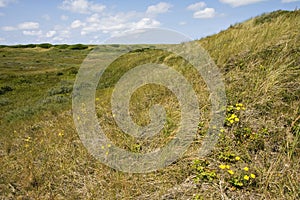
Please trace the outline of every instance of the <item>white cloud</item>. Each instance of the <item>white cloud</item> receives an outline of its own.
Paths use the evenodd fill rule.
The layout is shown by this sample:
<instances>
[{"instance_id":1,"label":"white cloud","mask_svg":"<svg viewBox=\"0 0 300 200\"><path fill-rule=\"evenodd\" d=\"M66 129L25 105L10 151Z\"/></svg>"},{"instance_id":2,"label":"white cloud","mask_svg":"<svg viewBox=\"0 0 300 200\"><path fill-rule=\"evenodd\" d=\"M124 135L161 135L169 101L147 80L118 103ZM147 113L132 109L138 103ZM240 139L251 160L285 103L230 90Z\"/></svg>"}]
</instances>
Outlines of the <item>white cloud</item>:
<instances>
[{"instance_id":1,"label":"white cloud","mask_svg":"<svg viewBox=\"0 0 300 200\"><path fill-rule=\"evenodd\" d=\"M193 4L192 4L187 7L188 10L193 10L194 11L199 10L205 7L206 7L206 3L204 2L198 2Z\"/></svg>"},{"instance_id":2,"label":"white cloud","mask_svg":"<svg viewBox=\"0 0 300 200\"><path fill-rule=\"evenodd\" d=\"M1 30L6 31L13 31L18 29L12 26L5 26L1 28L3 29Z\"/></svg>"},{"instance_id":3,"label":"white cloud","mask_svg":"<svg viewBox=\"0 0 300 200\"><path fill-rule=\"evenodd\" d=\"M49 38L53 37L56 33L56 31L52 30L54 31L49 31L46 33L46 37Z\"/></svg>"},{"instance_id":4,"label":"white cloud","mask_svg":"<svg viewBox=\"0 0 300 200\"><path fill-rule=\"evenodd\" d=\"M71 27L73 29L75 29L85 25L85 23L84 23L79 20L76 20L72 22Z\"/></svg>"},{"instance_id":5,"label":"white cloud","mask_svg":"<svg viewBox=\"0 0 300 200\"><path fill-rule=\"evenodd\" d=\"M38 29L39 27L39 23L35 22L25 22L23 23L22 23L18 25L18 29L23 30Z\"/></svg>"},{"instance_id":6,"label":"white cloud","mask_svg":"<svg viewBox=\"0 0 300 200\"><path fill-rule=\"evenodd\" d=\"M300 0L283 0L280 2L285 3L290 3L295 2L299 2Z\"/></svg>"},{"instance_id":7,"label":"white cloud","mask_svg":"<svg viewBox=\"0 0 300 200\"><path fill-rule=\"evenodd\" d=\"M130 12L126 13L117 13L117 14L104 17L99 15L100 14L94 14L87 18L85 22L81 22L81 24L84 23L81 27L82 27L81 31L81 35L97 34L97 31L99 34L103 33L108 34L112 36L119 35L127 31L145 28L152 28L160 26L161 24L160 22L152 18L144 16L140 16L140 13L133 12Z\"/></svg>"},{"instance_id":8,"label":"white cloud","mask_svg":"<svg viewBox=\"0 0 300 200\"><path fill-rule=\"evenodd\" d=\"M16 2L16 0L0 0L0 7L6 7L8 4Z\"/></svg>"},{"instance_id":9,"label":"white cloud","mask_svg":"<svg viewBox=\"0 0 300 200\"><path fill-rule=\"evenodd\" d=\"M240 6L247 5L260 2L265 1L267 0L219 0L220 2L228 4L232 6L232 7L236 7Z\"/></svg>"},{"instance_id":10,"label":"white cloud","mask_svg":"<svg viewBox=\"0 0 300 200\"><path fill-rule=\"evenodd\" d=\"M4 31L9 31L24 30L29 30L38 29L39 27L39 23L35 22L24 22L20 24L15 27L13 26L5 26L1 28ZM27 33L27 35L31 34L30 31L25 31L25 36ZM24 34L24 31L23 32Z\"/></svg>"},{"instance_id":11,"label":"white cloud","mask_svg":"<svg viewBox=\"0 0 300 200\"><path fill-rule=\"evenodd\" d=\"M92 12L97 13L102 12L106 7L106 6L101 4L97 4L91 1L85 0L64 0L61 6L59 7L62 9L77 13L84 14L88 14Z\"/></svg>"},{"instance_id":12,"label":"white cloud","mask_svg":"<svg viewBox=\"0 0 300 200\"><path fill-rule=\"evenodd\" d=\"M207 18L211 18L215 17L216 13L214 8L205 8L204 10L200 10L195 12L193 15L194 18L199 18L203 19Z\"/></svg>"},{"instance_id":13,"label":"white cloud","mask_svg":"<svg viewBox=\"0 0 300 200\"><path fill-rule=\"evenodd\" d=\"M66 42L66 39L69 39L71 34L69 30L63 30L59 31L53 39L53 41L58 42Z\"/></svg>"},{"instance_id":14,"label":"white cloud","mask_svg":"<svg viewBox=\"0 0 300 200\"><path fill-rule=\"evenodd\" d=\"M64 21L68 20L69 18L69 17L65 15L61 15L60 19Z\"/></svg>"},{"instance_id":15,"label":"white cloud","mask_svg":"<svg viewBox=\"0 0 300 200\"><path fill-rule=\"evenodd\" d=\"M146 13L149 14L159 14L168 12L172 6L171 4L165 2L161 2L155 5L152 5L148 7Z\"/></svg>"},{"instance_id":16,"label":"white cloud","mask_svg":"<svg viewBox=\"0 0 300 200\"><path fill-rule=\"evenodd\" d=\"M99 14L95 14L91 15L90 17L88 17L86 21L90 23L99 23L100 22L100 18Z\"/></svg>"},{"instance_id":17,"label":"white cloud","mask_svg":"<svg viewBox=\"0 0 300 200\"><path fill-rule=\"evenodd\" d=\"M182 26L187 24L187 22L183 21L179 22L179 26L180 24Z\"/></svg>"},{"instance_id":18,"label":"white cloud","mask_svg":"<svg viewBox=\"0 0 300 200\"><path fill-rule=\"evenodd\" d=\"M150 28L152 28L160 26L160 22L156 20L148 18L142 18L141 20L135 23L134 22L131 28L134 29Z\"/></svg>"},{"instance_id":19,"label":"white cloud","mask_svg":"<svg viewBox=\"0 0 300 200\"><path fill-rule=\"evenodd\" d=\"M25 35L32 36L41 36L42 35L42 31L40 30L38 31L25 31L21 32Z\"/></svg>"},{"instance_id":20,"label":"white cloud","mask_svg":"<svg viewBox=\"0 0 300 200\"><path fill-rule=\"evenodd\" d=\"M41 17L47 21L51 20L51 17L47 14L46 14Z\"/></svg>"}]
</instances>

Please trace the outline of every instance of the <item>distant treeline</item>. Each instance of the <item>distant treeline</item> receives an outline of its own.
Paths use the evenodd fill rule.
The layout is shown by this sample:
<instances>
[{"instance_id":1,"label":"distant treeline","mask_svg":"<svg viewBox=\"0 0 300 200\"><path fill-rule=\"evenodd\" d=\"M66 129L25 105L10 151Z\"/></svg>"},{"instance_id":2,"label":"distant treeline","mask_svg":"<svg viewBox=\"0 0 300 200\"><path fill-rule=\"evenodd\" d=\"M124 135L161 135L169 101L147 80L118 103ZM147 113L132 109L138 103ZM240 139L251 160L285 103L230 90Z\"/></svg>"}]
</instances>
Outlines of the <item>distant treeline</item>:
<instances>
[{"instance_id":1,"label":"distant treeline","mask_svg":"<svg viewBox=\"0 0 300 200\"><path fill-rule=\"evenodd\" d=\"M0 45L0 48L8 47L11 48L34 48L38 47L46 49L48 49L52 47L55 47L60 49L64 49L81 50L86 49L90 46L87 45L79 44L70 45L64 44L55 45L48 43L44 43L40 44L27 44L9 45Z\"/></svg>"}]
</instances>

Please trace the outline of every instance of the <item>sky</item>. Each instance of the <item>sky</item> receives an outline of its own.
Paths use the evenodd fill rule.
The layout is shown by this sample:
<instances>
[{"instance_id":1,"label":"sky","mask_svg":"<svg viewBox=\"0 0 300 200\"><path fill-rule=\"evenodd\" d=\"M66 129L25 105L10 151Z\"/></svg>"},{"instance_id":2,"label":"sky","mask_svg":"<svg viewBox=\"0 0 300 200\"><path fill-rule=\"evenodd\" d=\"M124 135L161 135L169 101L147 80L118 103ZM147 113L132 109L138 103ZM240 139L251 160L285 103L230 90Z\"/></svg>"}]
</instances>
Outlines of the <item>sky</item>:
<instances>
[{"instance_id":1,"label":"sky","mask_svg":"<svg viewBox=\"0 0 300 200\"><path fill-rule=\"evenodd\" d=\"M294 10L300 7L300 0L208 0L204 1L188 0L121 0L12 0L0 0L0 44L28 44L32 43L73 44L77 43L92 44L100 44L112 37L118 37L125 33L145 28L156 28L172 30L187 36L192 39L199 39L206 36L214 34L226 29L231 25L259 15L263 13L270 12L276 10Z\"/></svg>"}]
</instances>

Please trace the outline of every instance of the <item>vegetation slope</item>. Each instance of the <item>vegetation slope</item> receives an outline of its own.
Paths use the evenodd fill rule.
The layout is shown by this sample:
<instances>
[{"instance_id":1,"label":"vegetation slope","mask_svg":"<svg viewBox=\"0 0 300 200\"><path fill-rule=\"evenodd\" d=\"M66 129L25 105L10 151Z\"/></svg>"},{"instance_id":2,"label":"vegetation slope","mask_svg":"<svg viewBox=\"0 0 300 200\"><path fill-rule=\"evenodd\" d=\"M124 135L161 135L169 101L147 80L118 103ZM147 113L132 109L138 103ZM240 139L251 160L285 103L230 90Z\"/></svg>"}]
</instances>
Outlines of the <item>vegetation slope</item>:
<instances>
[{"instance_id":1,"label":"vegetation slope","mask_svg":"<svg viewBox=\"0 0 300 200\"><path fill-rule=\"evenodd\" d=\"M204 38L198 41L209 53L221 71L225 82L228 103L224 128L220 129L220 139L213 152L205 158L198 158L194 151L199 148L208 128L210 108L209 93L202 79L183 61L171 55L165 55L150 48L128 54L116 60L102 76L97 89L95 102L99 120L110 139L120 147L135 152L145 153L164 145L175 135L178 127L180 109L175 96L166 88L155 85L148 85L134 92L130 106L130 111L135 123L142 125L149 123L148 112L149 107L157 103L164 105L167 111L167 124L157 137L150 140L138 140L122 133L114 122L109 102L114 85L122 74L133 66L149 62L164 63L173 67L187 77L198 94L199 103L202 115L199 123L197 136L189 149L182 158L163 169L151 173L141 174L134 174L119 172L102 164L88 153L79 138L72 119L71 96L76 75L82 61L94 47L60 45L56 46L50 45L1 46L0 51L0 191L0 199L299 199L300 189L300 36L300 10L294 11L275 11L232 26L218 34ZM112 50L122 50L122 45L100 46L104 54Z\"/></svg>"}]
</instances>

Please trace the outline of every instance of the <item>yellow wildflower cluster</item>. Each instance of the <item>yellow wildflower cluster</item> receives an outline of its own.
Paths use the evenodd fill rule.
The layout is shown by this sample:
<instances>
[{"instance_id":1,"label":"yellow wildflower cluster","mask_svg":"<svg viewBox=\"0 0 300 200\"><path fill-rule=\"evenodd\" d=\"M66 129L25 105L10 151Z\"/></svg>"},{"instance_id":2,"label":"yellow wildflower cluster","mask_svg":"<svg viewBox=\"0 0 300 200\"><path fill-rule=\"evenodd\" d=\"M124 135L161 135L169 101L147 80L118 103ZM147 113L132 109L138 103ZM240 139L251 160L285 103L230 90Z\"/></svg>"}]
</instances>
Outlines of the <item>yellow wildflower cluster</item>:
<instances>
[{"instance_id":1,"label":"yellow wildflower cluster","mask_svg":"<svg viewBox=\"0 0 300 200\"><path fill-rule=\"evenodd\" d=\"M220 167L219 168L224 170L227 169L227 172L231 175L235 174L234 173L234 171L230 169L230 167L231 166L222 164L218 166Z\"/></svg>"},{"instance_id":2,"label":"yellow wildflower cluster","mask_svg":"<svg viewBox=\"0 0 300 200\"><path fill-rule=\"evenodd\" d=\"M249 173L250 170L249 167L245 166L245 167L240 169L240 170L234 167L232 167L227 164L220 164L219 167L222 170L226 171L225 175L224 173L225 180L229 182L235 189L239 188L243 188L243 187L252 185L254 182L255 177L256 179L256 175L252 173ZM235 161L239 161L242 159L238 156L236 156L234 157Z\"/></svg>"},{"instance_id":3,"label":"yellow wildflower cluster","mask_svg":"<svg viewBox=\"0 0 300 200\"><path fill-rule=\"evenodd\" d=\"M226 110L227 110L227 112L226 125L229 126L233 125L235 122L239 122L240 120L237 115L237 112L238 114L240 110L246 110L243 104L241 103L236 103L238 104L228 106Z\"/></svg>"},{"instance_id":4,"label":"yellow wildflower cluster","mask_svg":"<svg viewBox=\"0 0 300 200\"><path fill-rule=\"evenodd\" d=\"M236 105L234 106L231 105L227 107L227 112L233 112L235 110L239 111L240 110L246 110L246 109L242 103L236 103L238 104L234 104Z\"/></svg>"},{"instance_id":5,"label":"yellow wildflower cluster","mask_svg":"<svg viewBox=\"0 0 300 200\"><path fill-rule=\"evenodd\" d=\"M233 124L235 122L239 122L239 117L238 119L237 115L233 114L231 114L231 116L227 118L227 121L231 123L229 124Z\"/></svg>"},{"instance_id":6,"label":"yellow wildflower cluster","mask_svg":"<svg viewBox=\"0 0 300 200\"><path fill-rule=\"evenodd\" d=\"M241 103L239 103L235 105L235 109L238 110L242 110L240 109L245 110L246 110L243 104Z\"/></svg>"},{"instance_id":7,"label":"yellow wildflower cluster","mask_svg":"<svg viewBox=\"0 0 300 200\"><path fill-rule=\"evenodd\" d=\"M231 166L222 164L218 166L220 167L218 168L225 169L230 169L230 167Z\"/></svg>"}]
</instances>

